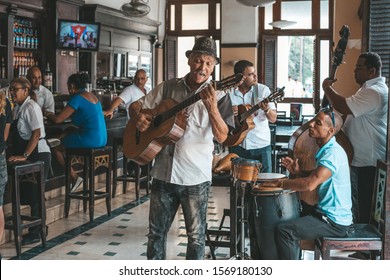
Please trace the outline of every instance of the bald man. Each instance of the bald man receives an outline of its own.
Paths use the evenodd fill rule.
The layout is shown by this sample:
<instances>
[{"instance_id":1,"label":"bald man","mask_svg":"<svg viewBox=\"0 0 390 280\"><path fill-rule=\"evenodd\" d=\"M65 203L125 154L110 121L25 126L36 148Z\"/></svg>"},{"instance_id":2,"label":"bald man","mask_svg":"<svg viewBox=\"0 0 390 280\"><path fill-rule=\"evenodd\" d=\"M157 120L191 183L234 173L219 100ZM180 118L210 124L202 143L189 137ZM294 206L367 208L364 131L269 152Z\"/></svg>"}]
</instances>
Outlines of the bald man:
<instances>
[{"instance_id":1,"label":"bald man","mask_svg":"<svg viewBox=\"0 0 390 280\"><path fill-rule=\"evenodd\" d=\"M32 86L32 89L35 93L37 98L37 102L39 106L40 106L42 110L51 112L55 113L55 105L53 96L51 91L42 85L42 74L39 68L35 66L34 66L30 68L29 67L26 78L29 80Z\"/></svg>"}]
</instances>

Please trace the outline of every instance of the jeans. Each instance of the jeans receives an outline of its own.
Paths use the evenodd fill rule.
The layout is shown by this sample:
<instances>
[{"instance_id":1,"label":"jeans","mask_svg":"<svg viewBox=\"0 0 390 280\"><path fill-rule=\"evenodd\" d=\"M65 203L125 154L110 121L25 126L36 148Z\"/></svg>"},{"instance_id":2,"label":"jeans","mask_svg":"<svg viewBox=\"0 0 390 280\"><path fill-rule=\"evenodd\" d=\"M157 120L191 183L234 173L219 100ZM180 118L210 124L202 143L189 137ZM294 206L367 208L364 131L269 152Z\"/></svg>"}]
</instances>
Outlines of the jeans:
<instances>
[{"instance_id":1,"label":"jeans","mask_svg":"<svg viewBox=\"0 0 390 280\"><path fill-rule=\"evenodd\" d=\"M309 215L289 221L283 222L277 225L275 233L275 238L280 259L285 260L299 260L300 252L300 240L311 240L317 238L326 236L331 237L342 237L346 236L349 226L344 226L336 224L328 218L327 222L317 217L310 215Z\"/></svg>"},{"instance_id":2,"label":"jeans","mask_svg":"<svg viewBox=\"0 0 390 280\"><path fill-rule=\"evenodd\" d=\"M229 147L229 153L234 153L243 158L255 160L259 160L261 162L262 166L261 170L259 171L262 173L271 173L272 171L272 155L271 157L272 150L270 145L265 147L257 149L247 150L240 146Z\"/></svg>"},{"instance_id":3,"label":"jeans","mask_svg":"<svg viewBox=\"0 0 390 280\"><path fill-rule=\"evenodd\" d=\"M166 249L167 235L179 207L181 205L184 217L188 240L186 259L191 260L203 260L205 251L205 239L206 221L208 198L211 182L205 182L197 185L187 186L173 184L154 179L151 188L151 193L149 219L149 228L147 252L147 259L160 260L166 259Z\"/></svg>"},{"instance_id":4,"label":"jeans","mask_svg":"<svg viewBox=\"0 0 390 280\"><path fill-rule=\"evenodd\" d=\"M357 167L351 166L350 173L351 178L352 196L352 207L353 217L354 223L368 223L370 217L373 192L375 181L375 172L376 168L372 166L361 167Z\"/></svg>"}]
</instances>

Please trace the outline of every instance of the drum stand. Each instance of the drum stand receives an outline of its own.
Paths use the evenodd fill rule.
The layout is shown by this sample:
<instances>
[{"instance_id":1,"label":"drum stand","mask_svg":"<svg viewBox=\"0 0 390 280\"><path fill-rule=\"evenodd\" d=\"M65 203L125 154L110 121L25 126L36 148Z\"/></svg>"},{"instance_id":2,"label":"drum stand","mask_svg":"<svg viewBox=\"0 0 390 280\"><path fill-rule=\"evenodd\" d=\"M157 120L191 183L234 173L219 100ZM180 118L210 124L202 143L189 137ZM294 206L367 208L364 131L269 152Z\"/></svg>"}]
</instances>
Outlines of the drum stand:
<instances>
[{"instance_id":1,"label":"drum stand","mask_svg":"<svg viewBox=\"0 0 390 280\"><path fill-rule=\"evenodd\" d=\"M247 221L245 218L245 191L247 183L239 180L237 181L240 183L241 199L241 207L240 205L241 213L240 224L241 228L240 235L240 239L241 251L237 254L231 257L230 260L251 260L250 256L246 253L244 252L246 251L245 246L245 223L247 223ZM238 183L234 180L234 184Z\"/></svg>"}]
</instances>

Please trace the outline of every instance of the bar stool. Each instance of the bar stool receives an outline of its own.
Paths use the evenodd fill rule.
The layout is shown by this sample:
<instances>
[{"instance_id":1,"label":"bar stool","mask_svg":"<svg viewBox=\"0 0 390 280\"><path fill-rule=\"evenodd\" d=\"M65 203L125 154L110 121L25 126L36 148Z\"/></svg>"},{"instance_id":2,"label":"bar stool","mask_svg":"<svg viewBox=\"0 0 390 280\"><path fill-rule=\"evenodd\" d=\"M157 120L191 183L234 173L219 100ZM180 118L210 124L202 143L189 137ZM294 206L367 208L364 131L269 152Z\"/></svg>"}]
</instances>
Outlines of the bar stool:
<instances>
[{"instance_id":1,"label":"bar stool","mask_svg":"<svg viewBox=\"0 0 390 280\"><path fill-rule=\"evenodd\" d=\"M67 148L66 151L65 185L65 217L68 217L70 208L71 199L83 200L83 209L85 213L87 209L87 203L89 203L89 210L90 222L94 221L94 206L95 200L105 198L106 202L107 214L111 216L111 167L112 151L112 147L107 146L99 148ZM70 184L71 180L70 171L71 167L76 164L81 164L84 168L83 176L84 180L83 183L83 190L70 193ZM106 191L95 191L95 175L98 175L98 170L104 170L106 177Z\"/></svg>"},{"instance_id":2,"label":"bar stool","mask_svg":"<svg viewBox=\"0 0 390 280\"><path fill-rule=\"evenodd\" d=\"M149 195L149 189L150 175L151 163L147 163L147 174L143 176L139 172L141 165L135 164L137 169L135 173L135 177L128 175L127 171L127 167L128 159L123 154L123 175L117 176L117 170L118 166L117 162L118 156L118 152L122 152L123 141L123 137L119 138L114 138L113 143L113 186L112 197L114 198L116 194L117 182L122 180L123 184L123 193L126 193L127 186L127 182L134 182L135 184L136 199L139 200L139 191L141 182L145 181L147 182L146 187L146 194Z\"/></svg>"},{"instance_id":3,"label":"bar stool","mask_svg":"<svg viewBox=\"0 0 390 280\"><path fill-rule=\"evenodd\" d=\"M24 162L8 163L7 166L9 176L12 190L12 215L5 218L5 229L13 230L17 255L20 260L21 256L21 250L22 230L31 227L40 226L40 233L42 241L42 246L45 247L46 243L46 212L44 195L45 191L44 164L42 161L31 162L27 161ZM34 179L37 183L39 194L39 217L35 217L21 214L20 205L21 207L20 194L20 184L26 176L33 176L36 175Z\"/></svg>"}]
</instances>

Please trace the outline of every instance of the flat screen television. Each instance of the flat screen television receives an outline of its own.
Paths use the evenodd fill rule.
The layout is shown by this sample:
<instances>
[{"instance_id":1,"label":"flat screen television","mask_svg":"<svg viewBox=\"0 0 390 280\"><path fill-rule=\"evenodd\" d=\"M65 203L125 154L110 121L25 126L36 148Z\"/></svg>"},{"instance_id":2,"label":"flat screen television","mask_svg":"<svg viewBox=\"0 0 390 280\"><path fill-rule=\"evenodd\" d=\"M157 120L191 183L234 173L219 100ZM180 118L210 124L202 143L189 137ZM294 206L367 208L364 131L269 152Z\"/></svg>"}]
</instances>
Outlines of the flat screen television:
<instances>
[{"instance_id":1,"label":"flat screen television","mask_svg":"<svg viewBox=\"0 0 390 280\"><path fill-rule=\"evenodd\" d=\"M95 23L83 22L74 20L58 19L57 44L57 48L67 50L92 51L98 51L99 47L100 33L100 23Z\"/></svg>"}]
</instances>

